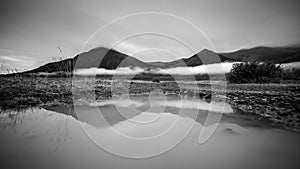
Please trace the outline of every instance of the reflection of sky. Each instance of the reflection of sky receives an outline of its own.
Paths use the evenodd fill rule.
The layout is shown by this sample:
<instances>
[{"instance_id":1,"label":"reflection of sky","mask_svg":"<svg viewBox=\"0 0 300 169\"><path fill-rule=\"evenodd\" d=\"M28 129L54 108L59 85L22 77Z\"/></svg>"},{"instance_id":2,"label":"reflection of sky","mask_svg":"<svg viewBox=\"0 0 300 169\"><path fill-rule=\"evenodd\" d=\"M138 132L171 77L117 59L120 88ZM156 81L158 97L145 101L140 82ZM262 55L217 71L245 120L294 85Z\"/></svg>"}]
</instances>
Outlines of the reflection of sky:
<instances>
[{"instance_id":1,"label":"reflection of sky","mask_svg":"<svg viewBox=\"0 0 300 169\"><path fill-rule=\"evenodd\" d=\"M300 2L296 0L289 0L285 1L279 0L226 0L228 1L217 0L207 1L197 0L179 1L181 0L151 1L138 0L134 1L106 1L92 0L88 2L81 0L53 0L49 1L31 0L5 0L0 2L0 62L4 62L11 67L23 69L36 67L51 60L54 56L59 57L60 55L57 45L61 47L65 56L72 57L79 52L84 43L92 33L93 33L100 27L112 20L131 13L149 11L156 11L165 12L185 18L195 24L211 39L217 50L222 52L235 50L241 48L247 48L259 45L278 46L294 45L299 44L300 30L299 12ZM125 32L135 32L146 26L149 29L158 25L160 28L155 30L161 32L168 31L168 33L176 35L192 44L192 46L198 46L196 50L210 47L205 39L199 39L195 37L196 32L188 29L178 23L172 23L169 18L167 23L163 17L154 16L150 16L149 19L140 19L128 20L127 23L120 22L116 24L107 32L107 36L102 39L94 39L96 44L101 45L109 45L115 40L120 38L120 31ZM164 49L169 50L179 56L185 57L191 53L182 48L182 45L151 37L144 38L134 38L118 45L117 49L129 53L133 53L137 50L144 48L152 47L156 45ZM170 56L157 50L153 52L144 52L139 56L143 61L168 60L175 60ZM10 53L4 52L8 50L12 51ZM171 26L178 24L178 26Z\"/></svg>"},{"instance_id":2,"label":"reflection of sky","mask_svg":"<svg viewBox=\"0 0 300 169\"><path fill-rule=\"evenodd\" d=\"M223 113L233 113L233 111L231 107L228 103L222 102L214 102L208 103L202 100L196 99L189 99L191 100L183 99L170 99L172 100L156 99L155 98L150 101L149 100L143 101L141 101L137 99L129 99L131 100L123 99L118 99L106 101L103 101L90 104L90 106L98 106L102 107L116 105L114 106L125 107L129 107L127 106L136 107L141 107L146 106L150 103L152 107L173 107L181 109L192 109L207 110L211 110L212 112Z\"/></svg>"}]
</instances>

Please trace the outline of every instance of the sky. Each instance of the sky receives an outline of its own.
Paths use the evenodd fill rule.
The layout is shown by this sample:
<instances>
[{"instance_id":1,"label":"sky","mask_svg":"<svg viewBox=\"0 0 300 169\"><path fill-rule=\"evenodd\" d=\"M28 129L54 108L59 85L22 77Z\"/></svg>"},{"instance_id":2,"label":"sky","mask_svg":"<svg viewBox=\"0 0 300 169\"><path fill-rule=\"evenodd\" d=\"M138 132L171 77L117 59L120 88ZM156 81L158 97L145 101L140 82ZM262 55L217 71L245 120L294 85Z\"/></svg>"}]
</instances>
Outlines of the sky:
<instances>
[{"instance_id":1,"label":"sky","mask_svg":"<svg viewBox=\"0 0 300 169\"><path fill-rule=\"evenodd\" d=\"M205 48L220 52L229 52L244 48L249 48L257 46L300 46L300 1L296 0L168 0L157 1L153 0L137 0L131 1L123 0L8 0L0 0L0 68L16 68L20 70L31 69L52 61L54 57L73 57L77 54L99 46L109 47L134 56L143 61L169 61L188 56ZM62 49L62 55L58 48Z\"/></svg>"}]
</instances>

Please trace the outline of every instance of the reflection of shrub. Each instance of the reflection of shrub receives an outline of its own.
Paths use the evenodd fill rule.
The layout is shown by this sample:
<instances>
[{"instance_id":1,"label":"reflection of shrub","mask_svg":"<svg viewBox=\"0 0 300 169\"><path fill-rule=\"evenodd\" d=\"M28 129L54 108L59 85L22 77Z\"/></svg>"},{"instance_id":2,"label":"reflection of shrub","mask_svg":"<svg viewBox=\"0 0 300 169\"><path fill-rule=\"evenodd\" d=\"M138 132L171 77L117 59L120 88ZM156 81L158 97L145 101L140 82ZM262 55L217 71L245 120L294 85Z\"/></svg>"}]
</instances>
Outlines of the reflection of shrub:
<instances>
[{"instance_id":1,"label":"reflection of shrub","mask_svg":"<svg viewBox=\"0 0 300 169\"><path fill-rule=\"evenodd\" d=\"M282 68L281 67L271 63L247 62L249 63L240 63L234 64L229 74L228 75L228 79L230 83L276 83L280 82L282 72Z\"/></svg>"}]
</instances>

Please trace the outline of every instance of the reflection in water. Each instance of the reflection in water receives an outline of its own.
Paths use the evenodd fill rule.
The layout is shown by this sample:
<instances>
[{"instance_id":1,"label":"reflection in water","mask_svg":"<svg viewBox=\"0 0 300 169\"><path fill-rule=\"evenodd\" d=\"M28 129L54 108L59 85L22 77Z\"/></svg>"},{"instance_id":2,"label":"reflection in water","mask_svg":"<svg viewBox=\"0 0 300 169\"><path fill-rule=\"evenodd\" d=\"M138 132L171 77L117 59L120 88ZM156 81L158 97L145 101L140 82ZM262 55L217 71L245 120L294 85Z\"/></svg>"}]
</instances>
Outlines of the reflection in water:
<instances>
[{"instance_id":1,"label":"reflection in water","mask_svg":"<svg viewBox=\"0 0 300 169\"><path fill-rule=\"evenodd\" d=\"M297 168L300 155L300 134L280 129L272 128L266 120L255 120L252 116L235 112L226 104L221 123L212 138L206 143L202 145L198 144L199 133L208 114L209 103L193 100L184 100L180 103L177 98L168 98L167 102L163 102L158 98L151 102L151 110L148 99L141 97L136 97L129 100L106 101L88 106L78 106L75 113L74 107L60 105L30 110L20 113L19 121L14 121L14 127L4 129L3 125L12 122L10 115L6 114L1 115L0 120L1 127L0 150L1 168L115 168L175 168L231 168ZM119 157L106 152L93 144L83 131L77 119L89 130L96 133L108 131L105 122L124 133L137 137L141 137L159 133L170 125L176 118L180 118L184 122L190 122L193 112L198 112L196 123L191 132L177 147L166 153L156 157L146 159L136 160ZM130 120L145 121L145 119L154 119L159 116L151 128L135 127ZM123 142L119 142L119 147L124 147L133 151L138 151L137 147L129 147ZM220 113L220 105L212 102L214 113ZM168 143L173 138L171 137L161 142ZM118 142L112 136L111 141ZM105 121L100 121L102 115ZM163 113L159 112L163 106ZM132 113L131 109L137 110Z\"/></svg>"},{"instance_id":2,"label":"reflection in water","mask_svg":"<svg viewBox=\"0 0 300 169\"><path fill-rule=\"evenodd\" d=\"M105 121L111 126L112 126L122 121L129 120L145 112L154 113L158 114L161 113L169 113L186 117L192 117L193 113L197 112L197 117L195 120L203 126L209 112L210 114L218 113L222 113L222 118L221 123L234 123L243 126L265 128L273 128L275 127L270 125L270 121L266 118L261 117L257 119L257 115L245 114L238 112L233 113L231 106L227 103L215 102L209 103L202 101L198 99L180 99L180 97L174 96L169 96L166 101L157 96L155 99L150 102L147 97L143 96L139 96L137 97L131 97L130 100L126 99L121 99L109 100L90 104L89 106L86 105L76 106L76 113L73 106L67 105L59 105L45 106L44 109L53 111L67 115L70 115L76 119L89 124L95 127L101 127L105 126ZM151 106L152 111L148 111ZM102 120L101 116L103 116L104 120ZM76 117L80 115L80 118ZM178 113L181 111L183 113Z\"/></svg>"}]
</instances>

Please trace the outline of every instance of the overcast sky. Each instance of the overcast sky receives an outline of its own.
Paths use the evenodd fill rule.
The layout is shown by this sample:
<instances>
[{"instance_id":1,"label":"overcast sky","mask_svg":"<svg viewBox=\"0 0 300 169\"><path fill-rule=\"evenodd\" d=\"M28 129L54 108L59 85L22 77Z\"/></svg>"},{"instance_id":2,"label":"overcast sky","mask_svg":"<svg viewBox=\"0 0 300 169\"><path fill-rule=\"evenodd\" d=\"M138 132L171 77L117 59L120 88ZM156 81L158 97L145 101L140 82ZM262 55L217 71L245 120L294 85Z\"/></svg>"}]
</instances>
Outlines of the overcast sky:
<instances>
[{"instance_id":1,"label":"overcast sky","mask_svg":"<svg viewBox=\"0 0 300 169\"><path fill-rule=\"evenodd\" d=\"M144 61L166 61L173 60L177 57L185 57L192 53L177 39L186 43L197 51L205 48L214 49L218 52L224 52L257 46L299 46L300 42L300 1L296 0L166 0L162 1L148 0L138 0L132 1L120 0L6 0L0 0L0 63L4 63L9 67L14 67L20 69L30 69L51 61L51 58L60 56L58 45L66 57L73 57L83 49L88 50L96 46L111 46L126 36L141 32L157 32L162 34L149 34L130 37L113 47L119 50L131 54ZM163 12L185 19L189 22L184 21L172 16L150 13L140 16L125 18L110 25L104 31L96 33L85 48L83 47L90 36L101 27L113 20L136 12ZM191 22L201 30L202 34L196 31L197 30L187 23ZM212 46L207 39L211 40Z\"/></svg>"}]
</instances>

